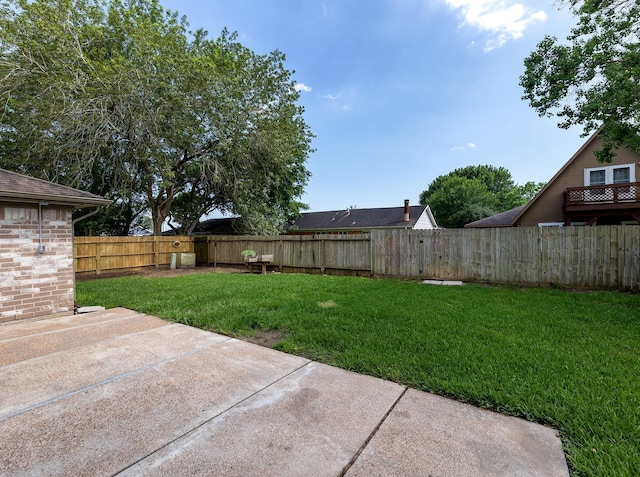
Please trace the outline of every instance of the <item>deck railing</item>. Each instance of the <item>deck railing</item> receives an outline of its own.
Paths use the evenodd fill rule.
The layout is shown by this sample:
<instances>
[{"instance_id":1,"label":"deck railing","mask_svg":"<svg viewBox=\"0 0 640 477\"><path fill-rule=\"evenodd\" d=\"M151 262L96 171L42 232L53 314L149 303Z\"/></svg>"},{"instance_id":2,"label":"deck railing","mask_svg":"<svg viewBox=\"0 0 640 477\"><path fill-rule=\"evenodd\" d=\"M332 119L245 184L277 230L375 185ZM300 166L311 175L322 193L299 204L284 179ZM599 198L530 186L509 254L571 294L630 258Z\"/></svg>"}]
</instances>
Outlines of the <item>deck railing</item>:
<instances>
[{"instance_id":1,"label":"deck railing","mask_svg":"<svg viewBox=\"0 0 640 477\"><path fill-rule=\"evenodd\" d=\"M634 182L635 183L612 184L593 186L567 188L564 193L564 198L565 207L569 206L612 203L611 204L640 202L640 183Z\"/></svg>"}]
</instances>

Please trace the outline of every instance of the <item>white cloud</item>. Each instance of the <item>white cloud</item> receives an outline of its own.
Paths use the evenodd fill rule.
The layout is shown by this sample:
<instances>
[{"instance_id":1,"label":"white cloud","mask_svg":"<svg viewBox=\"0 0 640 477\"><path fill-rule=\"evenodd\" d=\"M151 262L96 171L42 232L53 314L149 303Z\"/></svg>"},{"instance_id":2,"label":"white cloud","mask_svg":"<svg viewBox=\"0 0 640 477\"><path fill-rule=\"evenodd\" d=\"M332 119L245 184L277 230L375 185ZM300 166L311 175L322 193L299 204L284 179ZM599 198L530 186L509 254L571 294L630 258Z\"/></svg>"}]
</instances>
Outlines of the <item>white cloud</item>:
<instances>
[{"instance_id":1,"label":"white cloud","mask_svg":"<svg viewBox=\"0 0 640 477\"><path fill-rule=\"evenodd\" d=\"M528 27L533 24L546 21L547 15L543 10L535 11L521 3L510 4L502 0L445 0L446 4L460 12L463 18L463 24L491 33L491 37L486 43L484 47L485 52L501 47L509 40L521 38Z\"/></svg>"},{"instance_id":2,"label":"white cloud","mask_svg":"<svg viewBox=\"0 0 640 477\"><path fill-rule=\"evenodd\" d=\"M467 150L474 149L477 147L475 143L470 142L465 146L455 146L450 149L452 151L462 151Z\"/></svg>"},{"instance_id":3,"label":"white cloud","mask_svg":"<svg viewBox=\"0 0 640 477\"><path fill-rule=\"evenodd\" d=\"M323 99L327 100L326 104L329 110L336 111L352 111L356 103L357 97L357 90L352 88L345 91L342 91L337 94L327 94L322 96Z\"/></svg>"},{"instance_id":4,"label":"white cloud","mask_svg":"<svg viewBox=\"0 0 640 477\"><path fill-rule=\"evenodd\" d=\"M306 85L303 83L297 83L294 85L294 89L298 92L304 93L308 93L312 91L312 89L311 87Z\"/></svg>"}]
</instances>

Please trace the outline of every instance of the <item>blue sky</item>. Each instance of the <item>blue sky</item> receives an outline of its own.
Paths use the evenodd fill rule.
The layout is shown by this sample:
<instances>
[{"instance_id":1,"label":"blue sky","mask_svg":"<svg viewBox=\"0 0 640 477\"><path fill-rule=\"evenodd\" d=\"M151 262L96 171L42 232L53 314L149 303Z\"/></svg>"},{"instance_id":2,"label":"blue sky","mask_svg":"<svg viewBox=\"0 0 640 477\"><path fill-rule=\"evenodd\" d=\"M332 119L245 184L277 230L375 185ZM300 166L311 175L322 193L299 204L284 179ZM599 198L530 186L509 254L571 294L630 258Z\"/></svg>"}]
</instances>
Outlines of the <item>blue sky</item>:
<instances>
[{"instance_id":1,"label":"blue sky","mask_svg":"<svg viewBox=\"0 0 640 477\"><path fill-rule=\"evenodd\" d=\"M507 167L517 183L549 180L583 143L579 129L559 130L555 118L540 118L522 99L518 79L523 71L523 60L547 33L564 39L575 21L566 8L559 11L552 1L503 0L161 0L162 5L186 15L192 29L203 28L216 38L224 26L239 33L239 41L261 55L277 49L287 54L286 68L294 71L307 121L316 137L312 145L316 150L306 164L312 175L302 200L310 206L310 211L337 210L352 206L361 208L402 206L404 198L417 205L419 194L438 176L467 165L487 164Z\"/></svg>"}]
</instances>

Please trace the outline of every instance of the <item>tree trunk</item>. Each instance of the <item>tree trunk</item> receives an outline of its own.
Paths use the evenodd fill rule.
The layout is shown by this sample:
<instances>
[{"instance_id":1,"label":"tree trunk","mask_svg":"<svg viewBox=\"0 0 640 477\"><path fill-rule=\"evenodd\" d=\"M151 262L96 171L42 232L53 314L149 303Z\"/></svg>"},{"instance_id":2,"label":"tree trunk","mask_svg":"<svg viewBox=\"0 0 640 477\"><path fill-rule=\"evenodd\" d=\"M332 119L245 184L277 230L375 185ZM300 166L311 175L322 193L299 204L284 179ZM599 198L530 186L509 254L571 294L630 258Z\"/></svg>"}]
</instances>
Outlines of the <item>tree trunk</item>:
<instances>
[{"instance_id":1,"label":"tree trunk","mask_svg":"<svg viewBox=\"0 0 640 477\"><path fill-rule=\"evenodd\" d=\"M154 207L152 214L153 222L153 234L154 236L158 236L162 235L162 224L164 220L165 216L163 218L159 212L157 212L157 208Z\"/></svg>"},{"instance_id":2,"label":"tree trunk","mask_svg":"<svg viewBox=\"0 0 640 477\"><path fill-rule=\"evenodd\" d=\"M171 207L172 197L169 197L165 199L162 199L160 193L158 197L150 197L150 204L152 213L153 229L153 235L158 236L162 235L162 225L166 218L168 217L170 208Z\"/></svg>"}]
</instances>

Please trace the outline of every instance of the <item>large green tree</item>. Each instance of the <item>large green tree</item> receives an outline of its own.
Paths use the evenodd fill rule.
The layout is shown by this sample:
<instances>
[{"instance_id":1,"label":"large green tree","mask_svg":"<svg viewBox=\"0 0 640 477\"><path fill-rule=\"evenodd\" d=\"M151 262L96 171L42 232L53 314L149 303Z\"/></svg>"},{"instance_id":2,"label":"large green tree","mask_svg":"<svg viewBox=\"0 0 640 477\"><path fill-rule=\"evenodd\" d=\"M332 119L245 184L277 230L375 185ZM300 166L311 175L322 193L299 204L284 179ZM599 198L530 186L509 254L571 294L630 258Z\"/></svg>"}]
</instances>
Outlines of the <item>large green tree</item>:
<instances>
[{"instance_id":1,"label":"large green tree","mask_svg":"<svg viewBox=\"0 0 640 477\"><path fill-rule=\"evenodd\" d=\"M525 60L525 71L519 81L524 90L523 98L542 116L556 116L560 118L559 127L566 128L576 125L582 126L585 136L599 128L605 145L595 155L603 162L610 161L614 154L613 150L623 145L640 153L640 36L640 3L634 0L574 0L564 3L577 18L577 24L572 30L565 43L560 43L556 37L546 36Z\"/></svg>"},{"instance_id":2,"label":"large green tree","mask_svg":"<svg viewBox=\"0 0 640 477\"><path fill-rule=\"evenodd\" d=\"M544 184L531 182L521 185L515 183L510 173L506 168L487 165L461 167L445 175L439 176L431 182L428 188L420 194L420 204L429 204L439 225L452 228L461 227L468 223L524 204L531 200Z\"/></svg>"},{"instance_id":3,"label":"large green tree","mask_svg":"<svg viewBox=\"0 0 640 477\"><path fill-rule=\"evenodd\" d=\"M216 209L244 214L258 209L281 221L253 228L255 232L276 232L283 217L298 213L302 205L298 200L310 175L304 165L311 151L311 133L296 103L299 97L281 51L259 56L239 43L236 36L225 31L214 41L202 30L190 32L185 18L165 9L155 0L6 0L0 3L0 97L5 106L0 121L0 166L96 192L114 199L114 206L92 224L111 223L111 233L129 232L146 212L151 214L155 235L169 216L180 231L188 232L202 215Z\"/></svg>"}]
</instances>

